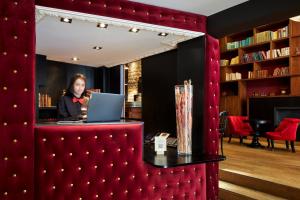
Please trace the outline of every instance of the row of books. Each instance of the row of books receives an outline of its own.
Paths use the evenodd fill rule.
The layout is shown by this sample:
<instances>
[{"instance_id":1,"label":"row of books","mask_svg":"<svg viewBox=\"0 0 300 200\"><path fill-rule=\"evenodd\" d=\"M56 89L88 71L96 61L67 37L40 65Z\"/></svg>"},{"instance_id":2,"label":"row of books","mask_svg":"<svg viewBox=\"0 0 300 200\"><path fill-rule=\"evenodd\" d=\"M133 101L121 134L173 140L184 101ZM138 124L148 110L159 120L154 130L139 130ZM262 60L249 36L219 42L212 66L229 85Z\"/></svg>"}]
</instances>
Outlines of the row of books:
<instances>
[{"instance_id":1,"label":"row of books","mask_svg":"<svg viewBox=\"0 0 300 200\"><path fill-rule=\"evenodd\" d=\"M254 43L254 41L253 37L249 37L245 39L240 41L230 42L226 44L227 50L234 49L236 48L248 46Z\"/></svg>"},{"instance_id":2,"label":"row of books","mask_svg":"<svg viewBox=\"0 0 300 200\"><path fill-rule=\"evenodd\" d=\"M256 43L266 42L267 41L279 39L281 38L288 37L288 26L281 28L276 31L266 31L255 34L255 37Z\"/></svg>"},{"instance_id":3,"label":"row of books","mask_svg":"<svg viewBox=\"0 0 300 200\"><path fill-rule=\"evenodd\" d=\"M238 80L242 79L242 77L241 73L235 72L237 73L226 73L225 76L225 80L227 81Z\"/></svg>"},{"instance_id":4,"label":"row of books","mask_svg":"<svg viewBox=\"0 0 300 200\"><path fill-rule=\"evenodd\" d=\"M277 49L273 49L272 52L272 57L275 58L283 56L289 56L290 54L290 48L288 47L284 47L286 48Z\"/></svg>"},{"instance_id":5,"label":"row of books","mask_svg":"<svg viewBox=\"0 0 300 200\"><path fill-rule=\"evenodd\" d=\"M285 26L285 27L278 29L275 31L270 31L270 30L258 33L257 32L254 36L248 37L245 39L240 41L228 42L226 45L226 49L229 50L247 46L254 44L254 37L255 39L256 43L260 43L272 40L288 37L288 26Z\"/></svg>"},{"instance_id":6,"label":"row of books","mask_svg":"<svg viewBox=\"0 0 300 200\"><path fill-rule=\"evenodd\" d=\"M46 94L44 94L38 93L38 105L40 108L43 107L51 107L52 105L52 99L50 95Z\"/></svg>"},{"instance_id":7,"label":"row of books","mask_svg":"<svg viewBox=\"0 0 300 200\"><path fill-rule=\"evenodd\" d=\"M270 54L270 50L266 51L261 51L245 54L242 56L241 61L243 63L253 62L256 61L260 61L264 60L269 59L271 58Z\"/></svg>"},{"instance_id":8,"label":"row of books","mask_svg":"<svg viewBox=\"0 0 300 200\"><path fill-rule=\"evenodd\" d=\"M248 79L259 78L267 78L268 76L268 70L257 70L255 71L248 71Z\"/></svg>"}]
</instances>

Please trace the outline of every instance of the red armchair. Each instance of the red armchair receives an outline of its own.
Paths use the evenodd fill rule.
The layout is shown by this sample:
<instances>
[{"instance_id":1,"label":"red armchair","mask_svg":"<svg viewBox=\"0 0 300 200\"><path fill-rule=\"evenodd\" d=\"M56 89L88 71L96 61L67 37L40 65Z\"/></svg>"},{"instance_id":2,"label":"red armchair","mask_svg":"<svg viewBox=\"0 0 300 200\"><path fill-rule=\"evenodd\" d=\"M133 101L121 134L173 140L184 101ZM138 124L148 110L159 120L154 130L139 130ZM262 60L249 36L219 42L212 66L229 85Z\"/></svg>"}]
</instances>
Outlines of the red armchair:
<instances>
[{"instance_id":1,"label":"red armchair","mask_svg":"<svg viewBox=\"0 0 300 200\"><path fill-rule=\"evenodd\" d=\"M250 135L253 131L249 123L244 121L248 120L248 118L247 116L229 116L228 119L229 129L230 133L228 143L232 142L231 141L232 135L238 135L240 139L240 143L243 143L243 138Z\"/></svg>"},{"instance_id":2,"label":"red armchair","mask_svg":"<svg viewBox=\"0 0 300 200\"><path fill-rule=\"evenodd\" d=\"M285 140L286 142L286 148L289 149L289 141L291 145L292 152L295 152L294 142L296 139L296 135L298 126L300 122L300 119L292 118L284 118L274 132L267 132L266 135L267 139L270 140L271 140L272 150L274 147L274 140Z\"/></svg>"}]
</instances>

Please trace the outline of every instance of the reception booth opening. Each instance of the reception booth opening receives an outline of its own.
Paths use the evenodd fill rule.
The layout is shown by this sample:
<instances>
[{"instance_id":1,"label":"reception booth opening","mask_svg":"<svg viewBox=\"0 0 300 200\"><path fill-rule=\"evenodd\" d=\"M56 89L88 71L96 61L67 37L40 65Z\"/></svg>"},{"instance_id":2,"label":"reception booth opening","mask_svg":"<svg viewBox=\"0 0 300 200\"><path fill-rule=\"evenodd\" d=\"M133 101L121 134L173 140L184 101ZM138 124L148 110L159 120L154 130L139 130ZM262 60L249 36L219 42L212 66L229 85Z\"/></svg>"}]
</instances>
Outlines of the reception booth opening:
<instances>
[{"instance_id":1,"label":"reception booth opening","mask_svg":"<svg viewBox=\"0 0 300 200\"><path fill-rule=\"evenodd\" d=\"M0 137L0 199L218 199L218 165L217 160L219 135L218 131L219 73L219 48L218 41L206 34L206 17L194 14L127 1L105 1L101 0L85 1L20 0L15 2L4 0L0 3ZM166 32L171 29L186 36L190 33L195 32L194 37L175 38L177 48L167 43L169 49L138 55L136 50L133 55L127 57L129 62L141 59L142 68L142 122L134 122L76 125L36 124L37 95L36 91L40 90L36 81L35 66L41 59L37 56L35 27L41 16L35 14L36 6L47 8L50 12L52 8L98 16L118 23L122 20L132 21L142 32L141 22L154 31ZM174 95L174 85L181 83L190 78L194 84L193 131L193 154L202 156L200 160L184 164L156 167L143 154L143 134L166 130L175 133L174 126L175 107L172 103ZM127 63L122 54L110 59L117 62L97 66L119 66ZM122 73L120 73L119 85L121 94L122 90ZM181 42L193 38L192 40Z\"/></svg>"}]
</instances>

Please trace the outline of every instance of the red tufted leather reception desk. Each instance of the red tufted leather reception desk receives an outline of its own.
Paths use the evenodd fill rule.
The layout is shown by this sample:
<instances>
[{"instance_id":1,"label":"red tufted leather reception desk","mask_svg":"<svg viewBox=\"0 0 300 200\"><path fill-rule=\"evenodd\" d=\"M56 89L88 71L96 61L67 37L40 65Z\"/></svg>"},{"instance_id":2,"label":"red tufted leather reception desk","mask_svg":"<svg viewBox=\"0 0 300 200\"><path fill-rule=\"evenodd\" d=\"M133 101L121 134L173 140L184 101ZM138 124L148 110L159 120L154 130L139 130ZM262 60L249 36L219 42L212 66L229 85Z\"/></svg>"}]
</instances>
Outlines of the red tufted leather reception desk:
<instances>
[{"instance_id":1,"label":"red tufted leather reception desk","mask_svg":"<svg viewBox=\"0 0 300 200\"><path fill-rule=\"evenodd\" d=\"M36 183L36 199L117 199L206 199L205 165L193 165L186 167L180 167L164 169L155 168L143 163L142 154L143 123L132 123L130 124L59 126L44 126L36 128L35 137L36 163L35 171Z\"/></svg>"},{"instance_id":2,"label":"red tufted leather reception desk","mask_svg":"<svg viewBox=\"0 0 300 200\"><path fill-rule=\"evenodd\" d=\"M205 164L182 167L171 169L157 169L143 163L141 156L142 152L141 146L140 124L126 126L129 138L127 142L121 138L126 131L117 127L79 127L75 137L68 135L69 128L49 127L36 127L36 135L34 139L34 106L34 94L35 34L34 4L88 13L144 22L196 31L206 32L206 17L193 14L126 1L92 0L39 0L35 2L31 0L0 0L0 7L0 165L0 199L60 199L96 199L97 195L103 199L173 199L218 199L218 164ZM217 154L218 146L217 126L218 122L219 74L219 58L218 41L207 35L206 50L206 81L205 90L205 123L206 149L208 154ZM101 154L94 151L100 148L109 148L113 146L128 149L119 153L115 152L106 159L107 153L98 161L104 165L104 170L95 169L96 157ZM72 150L74 147L74 159L69 159L68 154L61 149L65 142L64 148ZM96 145L92 138L100 134L106 139ZM121 161L130 159L130 169ZM130 152L130 147L134 147L134 153ZM109 139L111 134L116 140ZM99 179L105 179L105 185ZM33 157L35 151L37 158ZM78 136L83 139L78 141ZM87 149L90 155L86 155ZM42 139L46 138L45 144ZM113 157L115 162L111 163ZM134 134L136 138L131 138ZM34 173L36 177L34 183ZM36 167L34 171L34 162Z\"/></svg>"}]
</instances>

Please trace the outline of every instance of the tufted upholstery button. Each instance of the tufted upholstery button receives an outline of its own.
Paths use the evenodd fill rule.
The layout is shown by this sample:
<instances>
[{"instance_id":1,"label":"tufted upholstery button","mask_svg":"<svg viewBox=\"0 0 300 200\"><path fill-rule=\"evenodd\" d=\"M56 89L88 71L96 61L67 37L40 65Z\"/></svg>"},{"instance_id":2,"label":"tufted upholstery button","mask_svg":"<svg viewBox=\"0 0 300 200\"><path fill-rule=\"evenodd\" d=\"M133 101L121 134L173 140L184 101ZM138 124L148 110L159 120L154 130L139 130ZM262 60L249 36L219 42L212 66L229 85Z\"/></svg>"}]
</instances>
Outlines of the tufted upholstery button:
<instances>
[{"instance_id":1,"label":"tufted upholstery button","mask_svg":"<svg viewBox=\"0 0 300 200\"><path fill-rule=\"evenodd\" d=\"M17 74L18 71L17 70L13 70L13 73L16 74Z\"/></svg>"},{"instance_id":2,"label":"tufted upholstery button","mask_svg":"<svg viewBox=\"0 0 300 200\"><path fill-rule=\"evenodd\" d=\"M18 5L18 1L17 3L15 0L14 5Z\"/></svg>"},{"instance_id":3,"label":"tufted upholstery button","mask_svg":"<svg viewBox=\"0 0 300 200\"><path fill-rule=\"evenodd\" d=\"M88 180L87 185L90 185L90 182Z\"/></svg>"},{"instance_id":4,"label":"tufted upholstery button","mask_svg":"<svg viewBox=\"0 0 300 200\"><path fill-rule=\"evenodd\" d=\"M69 153L69 156L72 156L73 154L74 153Z\"/></svg>"},{"instance_id":5,"label":"tufted upholstery button","mask_svg":"<svg viewBox=\"0 0 300 200\"><path fill-rule=\"evenodd\" d=\"M86 155L89 155L89 151L88 152L87 150Z\"/></svg>"},{"instance_id":6,"label":"tufted upholstery button","mask_svg":"<svg viewBox=\"0 0 300 200\"><path fill-rule=\"evenodd\" d=\"M98 139L98 136L94 136L94 139Z\"/></svg>"},{"instance_id":7,"label":"tufted upholstery button","mask_svg":"<svg viewBox=\"0 0 300 200\"><path fill-rule=\"evenodd\" d=\"M43 170L43 174L46 174L47 171L45 170Z\"/></svg>"},{"instance_id":8,"label":"tufted upholstery button","mask_svg":"<svg viewBox=\"0 0 300 200\"><path fill-rule=\"evenodd\" d=\"M4 157L4 160L7 161L8 159L8 157Z\"/></svg>"},{"instance_id":9,"label":"tufted upholstery button","mask_svg":"<svg viewBox=\"0 0 300 200\"><path fill-rule=\"evenodd\" d=\"M15 174L11 175L15 178L17 175Z\"/></svg>"},{"instance_id":10,"label":"tufted upholstery button","mask_svg":"<svg viewBox=\"0 0 300 200\"><path fill-rule=\"evenodd\" d=\"M14 138L13 143L17 143L18 141L19 140L15 139Z\"/></svg>"},{"instance_id":11,"label":"tufted upholstery button","mask_svg":"<svg viewBox=\"0 0 300 200\"><path fill-rule=\"evenodd\" d=\"M110 133L109 137L112 138L113 137Z\"/></svg>"},{"instance_id":12,"label":"tufted upholstery button","mask_svg":"<svg viewBox=\"0 0 300 200\"><path fill-rule=\"evenodd\" d=\"M78 135L77 140L81 140L81 137L79 136Z\"/></svg>"},{"instance_id":13,"label":"tufted upholstery button","mask_svg":"<svg viewBox=\"0 0 300 200\"><path fill-rule=\"evenodd\" d=\"M60 141L64 141L64 137L59 138L62 140Z\"/></svg>"},{"instance_id":14,"label":"tufted upholstery button","mask_svg":"<svg viewBox=\"0 0 300 200\"><path fill-rule=\"evenodd\" d=\"M24 57L27 58L28 56L28 54L24 54Z\"/></svg>"},{"instance_id":15,"label":"tufted upholstery button","mask_svg":"<svg viewBox=\"0 0 300 200\"><path fill-rule=\"evenodd\" d=\"M26 88L24 88L24 92L27 92L29 90Z\"/></svg>"},{"instance_id":16,"label":"tufted upholstery button","mask_svg":"<svg viewBox=\"0 0 300 200\"><path fill-rule=\"evenodd\" d=\"M106 151L104 149L100 152L104 153Z\"/></svg>"},{"instance_id":17,"label":"tufted upholstery button","mask_svg":"<svg viewBox=\"0 0 300 200\"><path fill-rule=\"evenodd\" d=\"M70 186L71 187L75 186L71 183Z\"/></svg>"},{"instance_id":18,"label":"tufted upholstery button","mask_svg":"<svg viewBox=\"0 0 300 200\"><path fill-rule=\"evenodd\" d=\"M6 85L5 87L4 85L3 90L6 91L7 89Z\"/></svg>"},{"instance_id":19,"label":"tufted upholstery button","mask_svg":"<svg viewBox=\"0 0 300 200\"><path fill-rule=\"evenodd\" d=\"M8 192L4 192L3 195L6 196L8 195Z\"/></svg>"},{"instance_id":20,"label":"tufted upholstery button","mask_svg":"<svg viewBox=\"0 0 300 200\"><path fill-rule=\"evenodd\" d=\"M98 198L99 197L98 193L96 196L95 194L95 198Z\"/></svg>"},{"instance_id":21,"label":"tufted upholstery button","mask_svg":"<svg viewBox=\"0 0 300 200\"><path fill-rule=\"evenodd\" d=\"M122 150L119 148L116 150L119 152Z\"/></svg>"},{"instance_id":22,"label":"tufted upholstery button","mask_svg":"<svg viewBox=\"0 0 300 200\"><path fill-rule=\"evenodd\" d=\"M29 157L25 155L23 158L24 158L25 160Z\"/></svg>"},{"instance_id":23,"label":"tufted upholstery button","mask_svg":"<svg viewBox=\"0 0 300 200\"><path fill-rule=\"evenodd\" d=\"M24 123L23 121L23 125L26 126L29 124L25 121Z\"/></svg>"},{"instance_id":24,"label":"tufted upholstery button","mask_svg":"<svg viewBox=\"0 0 300 200\"><path fill-rule=\"evenodd\" d=\"M25 24L27 24L27 21L25 20L22 22Z\"/></svg>"},{"instance_id":25,"label":"tufted upholstery button","mask_svg":"<svg viewBox=\"0 0 300 200\"><path fill-rule=\"evenodd\" d=\"M103 4L103 7L106 8L108 6L105 4Z\"/></svg>"},{"instance_id":26,"label":"tufted upholstery button","mask_svg":"<svg viewBox=\"0 0 300 200\"><path fill-rule=\"evenodd\" d=\"M126 161L125 160L124 165L128 165L128 162Z\"/></svg>"},{"instance_id":27,"label":"tufted upholstery button","mask_svg":"<svg viewBox=\"0 0 300 200\"><path fill-rule=\"evenodd\" d=\"M83 169L80 167L77 168L79 172L80 171Z\"/></svg>"},{"instance_id":28,"label":"tufted upholstery button","mask_svg":"<svg viewBox=\"0 0 300 200\"><path fill-rule=\"evenodd\" d=\"M18 107L16 103L15 105L14 103L13 108L17 108Z\"/></svg>"},{"instance_id":29,"label":"tufted upholstery button","mask_svg":"<svg viewBox=\"0 0 300 200\"><path fill-rule=\"evenodd\" d=\"M126 138L128 136L126 132L124 135Z\"/></svg>"},{"instance_id":30,"label":"tufted upholstery button","mask_svg":"<svg viewBox=\"0 0 300 200\"><path fill-rule=\"evenodd\" d=\"M24 188L23 193L26 194L27 192L26 188L25 190Z\"/></svg>"},{"instance_id":31,"label":"tufted upholstery button","mask_svg":"<svg viewBox=\"0 0 300 200\"><path fill-rule=\"evenodd\" d=\"M105 183L107 181L104 179L102 179L102 183Z\"/></svg>"},{"instance_id":32,"label":"tufted upholstery button","mask_svg":"<svg viewBox=\"0 0 300 200\"><path fill-rule=\"evenodd\" d=\"M64 169L63 168L59 171L64 172Z\"/></svg>"},{"instance_id":33,"label":"tufted upholstery button","mask_svg":"<svg viewBox=\"0 0 300 200\"><path fill-rule=\"evenodd\" d=\"M4 121L3 126L7 126L8 125L6 121L5 123Z\"/></svg>"},{"instance_id":34,"label":"tufted upholstery button","mask_svg":"<svg viewBox=\"0 0 300 200\"><path fill-rule=\"evenodd\" d=\"M7 54L7 52L3 52L3 55L6 56Z\"/></svg>"},{"instance_id":35,"label":"tufted upholstery button","mask_svg":"<svg viewBox=\"0 0 300 200\"><path fill-rule=\"evenodd\" d=\"M96 165L93 167L96 169L99 167Z\"/></svg>"},{"instance_id":36,"label":"tufted upholstery button","mask_svg":"<svg viewBox=\"0 0 300 200\"><path fill-rule=\"evenodd\" d=\"M15 35L14 38L16 41L18 38L18 36Z\"/></svg>"},{"instance_id":37,"label":"tufted upholstery button","mask_svg":"<svg viewBox=\"0 0 300 200\"><path fill-rule=\"evenodd\" d=\"M52 156L53 157L57 156L53 153Z\"/></svg>"},{"instance_id":38,"label":"tufted upholstery button","mask_svg":"<svg viewBox=\"0 0 300 200\"><path fill-rule=\"evenodd\" d=\"M128 190L125 190L124 193L127 194L128 192Z\"/></svg>"},{"instance_id":39,"label":"tufted upholstery button","mask_svg":"<svg viewBox=\"0 0 300 200\"><path fill-rule=\"evenodd\" d=\"M55 184L54 186L53 184L52 189L55 190L56 188Z\"/></svg>"},{"instance_id":40,"label":"tufted upholstery button","mask_svg":"<svg viewBox=\"0 0 300 200\"><path fill-rule=\"evenodd\" d=\"M8 21L8 17L4 17L4 21Z\"/></svg>"}]
</instances>

